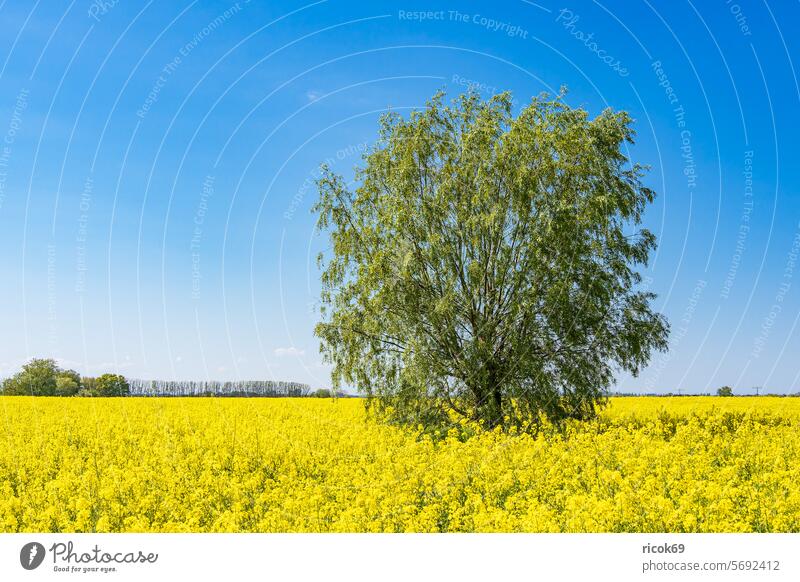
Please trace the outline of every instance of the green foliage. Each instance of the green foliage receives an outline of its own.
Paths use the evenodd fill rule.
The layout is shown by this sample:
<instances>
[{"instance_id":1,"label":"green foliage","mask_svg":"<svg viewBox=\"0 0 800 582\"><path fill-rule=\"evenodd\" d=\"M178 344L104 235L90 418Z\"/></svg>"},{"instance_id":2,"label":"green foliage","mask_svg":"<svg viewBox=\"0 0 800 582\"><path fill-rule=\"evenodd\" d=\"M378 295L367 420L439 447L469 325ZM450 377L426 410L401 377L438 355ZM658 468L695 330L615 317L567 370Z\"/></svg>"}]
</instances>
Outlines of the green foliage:
<instances>
[{"instance_id":1,"label":"green foliage","mask_svg":"<svg viewBox=\"0 0 800 582\"><path fill-rule=\"evenodd\" d=\"M96 396L97 394L97 387L96 378L92 377L83 377L81 380L82 387L77 396L85 397Z\"/></svg>"},{"instance_id":2,"label":"green foliage","mask_svg":"<svg viewBox=\"0 0 800 582\"><path fill-rule=\"evenodd\" d=\"M55 395L60 396L74 396L79 392L80 386L71 375L64 374L56 376L56 384Z\"/></svg>"},{"instance_id":3,"label":"green foliage","mask_svg":"<svg viewBox=\"0 0 800 582\"><path fill-rule=\"evenodd\" d=\"M514 118L508 92L483 103L473 92L446 106L441 93L407 120L394 113L383 117L378 141L356 174L357 187L350 191L342 178L323 165L317 205L320 228L329 234L331 251L318 259L322 270L322 320L315 328L325 360L333 364L334 390L346 382L364 391L373 410L395 421L443 432L457 419L481 422L490 427L531 429L544 415L554 421L593 417L618 369L636 374L648 361L652 351L667 349L668 323L649 306L655 295L642 289L637 267L645 264L656 243L653 233L636 228L655 194L641 183L645 168L631 162L623 152L635 137L628 113L608 110L591 120L585 110L569 108L561 96L535 98Z\"/></svg>"},{"instance_id":4,"label":"green foliage","mask_svg":"<svg viewBox=\"0 0 800 582\"><path fill-rule=\"evenodd\" d=\"M81 377L76 371L61 369L53 359L34 359L24 365L19 373L5 381L2 386L2 394L9 395L58 396L126 396L130 394L130 389L127 381L122 375L104 374L97 378L87 377Z\"/></svg>"},{"instance_id":5,"label":"green foliage","mask_svg":"<svg viewBox=\"0 0 800 582\"><path fill-rule=\"evenodd\" d=\"M309 396L320 398L331 398L334 396L333 392L329 389L318 389Z\"/></svg>"},{"instance_id":6,"label":"green foliage","mask_svg":"<svg viewBox=\"0 0 800 582\"><path fill-rule=\"evenodd\" d=\"M71 395L76 393L80 387L80 376L74 371L61 369L53 359L33 359L24 365L19 373L5 381L3 385L3 394L10 395L27 395L40 396Z\"/></svg>"},{"instance_id":7,"label":"green foliage","mask_svg":"<svg viewBox=\"0 0 800 582\"><path fill-rule=\"evenodd\" d=\"M94 391L97 396L107 397L128 396L130 393L130 388L128 382L123 376L115 374L103 374L95 379L95 386Z\"/></svg>"},{"instance_id":8,"label":"green foliage","mask_svg":"<svg viewBox=\"0 0 800 582\"><path fill-rule=\"evenodd\" d=\"M722 386L724 387L720 387L717 391L717 396L728 397L734 396L733 395L733 389L729 386Z\"/></svg>"}]
</instances>

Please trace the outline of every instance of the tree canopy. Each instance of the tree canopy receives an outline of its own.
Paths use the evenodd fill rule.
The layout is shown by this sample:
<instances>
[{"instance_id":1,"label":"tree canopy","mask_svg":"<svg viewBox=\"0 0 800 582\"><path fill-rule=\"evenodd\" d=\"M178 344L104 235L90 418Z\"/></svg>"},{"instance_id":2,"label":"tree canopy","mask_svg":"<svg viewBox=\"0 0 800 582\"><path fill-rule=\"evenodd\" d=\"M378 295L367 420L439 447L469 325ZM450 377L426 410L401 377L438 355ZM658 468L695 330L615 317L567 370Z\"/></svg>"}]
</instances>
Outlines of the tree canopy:
<instances>
[{"instance_id":1,"label":"tree canopy","mask_svg":"<svg viewBox=\"0 0 800 582\"><path fill-rule=\"evenodd\" d=\"M729 386L726 386L728 385L720 387L717 391L717 395L719 396L728 397L733 396L733 389Z\"/></svg>"},{"instance_id":2,"label":"tree canopy","mask_svg":"<svg viewBox=\"0 0 800 582\"><path fill-rule=\"evenodd\" d=\"M4 381L0 393L4 395L61 396L128 396L130 392L129 382L122 376L115 374L104 374L96 378L90 377L81 377L76 371L60 368L54 359L34 358L22 366L21 371L12 377Z\"/></svg>"},{"instance_id":3,"label":"tree canopy","mask_svg":"<svg viewBox=\"0 0 800 582\"><path fill-rule=\"evenodd\" d=\"M96 378L94 384L94 389L98 396L107 397L128 396L130 393L130 387L128 382L122 375L106 373Z\"/></svg>"},{"instance_id":4,"label":"tree canopy","mask_svg":"<svg viewBox=\"0 0 800 582\"><path fill-rule=\"evenodd\" d=\"M24 395L41 396L72 395L76 394L80 386L80 376L74 371L61 369L53 359L32 359L24 365L19 373L4 382L2 393L6 395Z\"/></svg>"},{"instance_id":5,"label":"tree canopy","mask_svg":"<svg viewBox=\"0 0 800 582\"><path fill-rule=\"evenodd\" d=\"M316 327L324 357L333 365L333 385L351 384L365 393L372 409L392 420L440 431L463 419L494 427L529 429L546 417L554 421L592 416L619 370L637 374L648 361L652 351L667 349L668 323L649 306L655 295L642 287L637 267L644 266L657 243L653 234L640 226L643 212L655 194L641 182L646 168L630 161L625 151L635 136L628 113L606 110L592 120L584 109L568 107L562 95L536 97L515 116L508 92L483 101L473 92L447 104L440 92L422 109L405 118L393 112L382 117L378 139L356 172L356 188L348 188L343 178L323 165L317 205L320 229L328 234L331 248L320 255L322 320Z\"/></svg>"}]
</instances>

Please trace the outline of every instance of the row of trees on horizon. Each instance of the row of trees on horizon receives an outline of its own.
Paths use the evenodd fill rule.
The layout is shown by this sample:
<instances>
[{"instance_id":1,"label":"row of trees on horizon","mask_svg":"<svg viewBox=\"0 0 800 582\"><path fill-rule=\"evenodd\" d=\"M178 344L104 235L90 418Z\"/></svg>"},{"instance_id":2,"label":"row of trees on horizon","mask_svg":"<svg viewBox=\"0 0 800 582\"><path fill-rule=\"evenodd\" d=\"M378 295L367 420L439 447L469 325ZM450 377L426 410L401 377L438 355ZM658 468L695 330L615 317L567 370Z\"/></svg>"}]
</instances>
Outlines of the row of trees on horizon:
<instances>
[{"instance_id":1,"label":"row of trees on horizon","mask_svg":"<svg viewBox=\"0 0 800 582\"><path fill-rule=\"evenodd\" d=\"M779 393L765 392L760 388L752 388L752 393L747 393L735 392L733 388L729 386L723 386L717 389L715 393L707 392L700 393L684 392L672 393L674 392L658 393L611 392L608 396L615 397L687 397L708 396L731 397L749 397L753 396L784 397L800 397L800 392L794 393Z\"/></svg>"},{"instance_id":2,"label":"row of trees on horizon","mask_svg":"<svg viewBox=\"0 0 800 582\"><path fill-rule=\"evenodd\" d=\"M134 396L212 396L275 397L325 397L348 396L343 393L336 393L328 389L311 390L306 383L261 380L253 381L169 381L128 379L121 375L108 373L95 377L82 376L76 371L60 367L55 360L39 358L27 362L17 374L0 382L0 394L4 395L113 397Z\"/></svg>"},{"instance_id":3,"label":"row of trees on horizon","mask_svg":"<svg viewBox=\"0 0 800 582\"><path fill-rule=\"evenodd\" d=\"M323 388L313 390L306 384L294 382L268 381L168 381L128 379L121 375L108 373L95 377L82 376L76 371L62 368L52 359L33 359L22 366L20 372L0 383L0 395L110 397L133 396L204 396L279 397L311 397L322 398L347 397L352 395ZM798 397L800 393L790 394L765 393L761 388L754 388L752 394L735 393L731 386L722 386L714 394L721 397L748 396ZM644 394L640 393L610 392L610 397L637 397L712 396L712 393L693 394L681 393Z\"/></svg>"},{"instance_id":4,"label":"row of trees on horizon","mask_svg":"<svg viewBox=\"0 0 800 582\"><path fill-rule=\"evenodd\" d=\"M128 382L123 376L116 374L103 374L97 377L82 376L76 371L62 368L52 359L33 359L24 365L19 373L3 381L0 387L0 393L4 395L61 396L115 397L130 395L130 387Z\"/></svg>"},{"instance_id":5,"label":"row of trees on horizon","mask_svg":"<svg viewBox=\"0 0 800 582\"><path fill-rule=\"evenodd\" d=\"M135 396L220 396L243 397L302 397L311 395L310 387L306 384L295 382L260 380L230 381L173 381L151 380L130 380L130 395Z\"/></svg>"}]
</instances>

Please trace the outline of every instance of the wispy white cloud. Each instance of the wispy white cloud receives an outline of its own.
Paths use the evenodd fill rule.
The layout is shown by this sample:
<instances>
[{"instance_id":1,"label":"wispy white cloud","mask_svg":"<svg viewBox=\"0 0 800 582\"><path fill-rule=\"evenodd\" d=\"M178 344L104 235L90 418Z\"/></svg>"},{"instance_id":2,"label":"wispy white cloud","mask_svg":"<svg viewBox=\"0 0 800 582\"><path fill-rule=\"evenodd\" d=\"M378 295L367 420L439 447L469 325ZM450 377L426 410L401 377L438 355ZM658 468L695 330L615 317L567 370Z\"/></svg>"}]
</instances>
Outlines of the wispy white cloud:
<instances>
[{"instance_id":1,"label":"wispy white cloud","mask_svg":"<svg viewBox=\"0 0 800 582\"><path fill-rule=\"evenodd\" d=\"M274 355L278 357L299 357L304 355L305 351L301 349L294 347L290 347L286 348L278 348L274 350Z\"/></svg>"},{"instance_id":2,"label":"wispy white cloud","mask_svg":"<svg viewBox=\"0 0 800 582\"><path fill-rule=\"evenodd\" d=\"M309 102L313 102L317 100L322 96L320 92L313 90L309 90L306 94L306 96Z\"/></svg>"}]
</instances>

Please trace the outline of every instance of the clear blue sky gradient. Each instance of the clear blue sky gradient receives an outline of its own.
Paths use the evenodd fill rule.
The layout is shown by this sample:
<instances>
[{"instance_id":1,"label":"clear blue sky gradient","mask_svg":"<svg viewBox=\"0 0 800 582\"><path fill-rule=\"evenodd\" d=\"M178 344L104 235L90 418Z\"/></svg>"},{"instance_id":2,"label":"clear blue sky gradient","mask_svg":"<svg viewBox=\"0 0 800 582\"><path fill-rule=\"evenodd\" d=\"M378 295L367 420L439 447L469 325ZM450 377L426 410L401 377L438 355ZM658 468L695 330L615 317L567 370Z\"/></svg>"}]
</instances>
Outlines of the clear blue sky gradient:
<instances>
[{"instance_id":1,"label":"clear blue sky gradient","mask_svg":"<svg viewBox=\"0 0 800 582\"><path fill-rule=\"evenodd\" d=\"M800 391L800 211L797 134L800 123L797 25L800 9L797 2L524 2L217 2L5 1L0 6L0 377L10 374L31 356L51 356L84 373L116 371L135 378L291 379L325 387L331 382L313 334L319 285L314 256L324 247L311 212L319 163L327 160L348 178L375 135L378 117L390 107L405 114L442 88L454 95L472 85L485 96L511 89L519 105L541 92L569 87L568 102L596 114L606 107L630 111L639 135L630 157L653 167L646 182L659 193L645 220L659 238L659 250L643 274L673 326L670 353L656 356L638 378L619 377L620 391L704 393L726 383L747 394L756 385L779 393Z\"/></svg>"}]
</instances>

